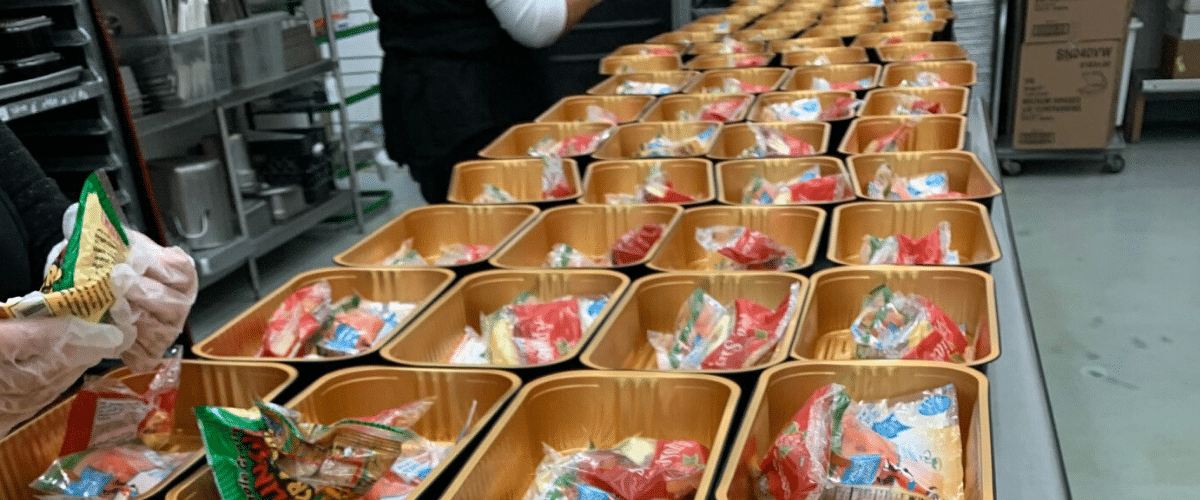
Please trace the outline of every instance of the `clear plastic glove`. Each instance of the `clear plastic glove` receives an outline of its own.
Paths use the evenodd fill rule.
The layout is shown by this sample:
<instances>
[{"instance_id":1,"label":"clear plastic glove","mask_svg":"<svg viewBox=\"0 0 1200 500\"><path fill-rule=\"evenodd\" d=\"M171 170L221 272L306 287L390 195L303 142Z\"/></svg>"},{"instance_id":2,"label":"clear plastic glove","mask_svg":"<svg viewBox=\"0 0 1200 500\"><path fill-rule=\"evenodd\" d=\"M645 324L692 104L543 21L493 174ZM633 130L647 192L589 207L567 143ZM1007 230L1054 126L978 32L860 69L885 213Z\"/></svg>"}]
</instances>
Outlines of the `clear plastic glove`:
<instances>
[{"instance_id":1,"label":"clear plastic glove","mask_svg":"<svg viewBox=\"0 0 1200 500\"><path fill-rule=\"evenodd\" d=\"M127 229L130 242L130 252L126 262L113 267L112 284L117 299L111 311L114 322L124 330L133 333L136 339L131 347L120 355L125 365L135 372L151 370L158 364L167 348L173 345L181 331L198 292L198 278L193 259L179 247L162 247L143 234Z\"/></svg>"},{"instance_id":2,"label":"clear plastic glove","mask_svg":"<svg viewBox=\"0 0 1200 500\"><path fill-rule=\"evenodd\" d=\"M82 376L86 369L106 358L115 358L130 347L133 339L116 326L90 322L72 317L0 321L0 436L6 435L15 425L33 416L43 408L53 402Z\"/></svg>"}]
</instances>

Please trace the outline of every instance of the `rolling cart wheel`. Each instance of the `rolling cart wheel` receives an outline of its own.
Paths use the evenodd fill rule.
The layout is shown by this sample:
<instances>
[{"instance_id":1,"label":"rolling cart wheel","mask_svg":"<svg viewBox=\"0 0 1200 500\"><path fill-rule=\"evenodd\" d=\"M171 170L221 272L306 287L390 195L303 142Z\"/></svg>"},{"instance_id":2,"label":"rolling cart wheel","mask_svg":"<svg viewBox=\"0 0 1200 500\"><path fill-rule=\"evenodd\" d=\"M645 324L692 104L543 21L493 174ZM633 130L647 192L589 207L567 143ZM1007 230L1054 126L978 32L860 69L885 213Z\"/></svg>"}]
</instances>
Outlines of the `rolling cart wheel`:
<instances>
[{"instance_id":1,"label":"rolling cart wheel","mask_svg":"<svg viewBox=\"0 0 1200 500\"><path fill-rule=\"evenodd\" d=\"M1108 173L1119 173L1123 171L1125 167L1125 161L1122 155L1116 153L1116 155L1107 156L1105 165L1103 170Z\"/></svg>"},{"instance_id":2,"label":"rolling cart wheel","mask_svg":"<svg viewBox=\"0 0 1200 500\"><path fill-rule=\"evenodd\" d=\"M1021 174L1022 170L1020 163L1014 160L1005 160L1001 162L1001 167L1004 174L1011 176L1017 176Z\"/></svg>"}]
</instances>

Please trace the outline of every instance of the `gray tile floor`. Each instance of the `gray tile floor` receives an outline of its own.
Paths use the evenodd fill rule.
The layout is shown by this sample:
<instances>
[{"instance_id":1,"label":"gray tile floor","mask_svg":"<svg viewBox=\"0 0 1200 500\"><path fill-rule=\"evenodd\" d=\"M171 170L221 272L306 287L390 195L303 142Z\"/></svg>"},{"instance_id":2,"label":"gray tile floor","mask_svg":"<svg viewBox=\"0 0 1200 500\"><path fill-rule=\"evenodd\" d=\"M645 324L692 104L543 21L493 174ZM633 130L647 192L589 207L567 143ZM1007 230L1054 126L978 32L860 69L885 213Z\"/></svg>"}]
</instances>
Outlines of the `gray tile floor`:
<instances>
[{"instance_id":1,"label":"gray tile floor","mask_svg":"<svg viewBox=\"0 0 1200 500\"><path fill-rule=\"evenodd\" d=\"M1023 176L1004 179L1031 311L1073 498L1080 500L1111 498L1197 498L1197 481L1192 465L1200 460L1200 429L1191 418L1200 407L1200 367L1193 358L1200 352L1200 250L1200 128L1146 131L1143 142L1126 150L1127 171L1116 175L1100 173L1097 164L1026 164Z\"/></svg>"},{"instance_id":2,"label":"gray tile floor","mask_svg":"<svg viewBox=\"0 0 1200 500\"><path fill-rule=\"evenodd\" d=\"M1200 429L1190 417L1200 408L1200 365L1191 363L1200 349L1200 222L1200 128L1180 130L1146 130L1143 142L1126 151L1127 170L1119 175L1100 174L1098 164L1025 164L1024 175L1005 179L1035 327L1073 496L1081 500L1108 498L1196 498L1196 481L1191 465L1200 461ZM351 226L316 229L260 260L264 291L274 289L299 272L332 264L331 258L362 237ZM192 329L202 339L255 301L244 274L236 274L203 291L192 314ZM388 184L370 182L369 188L387 187L396 193L390 208L368 219L368 233L408 208L424 203L405 171L396 171Z\"/></svg>"}]
</instances>

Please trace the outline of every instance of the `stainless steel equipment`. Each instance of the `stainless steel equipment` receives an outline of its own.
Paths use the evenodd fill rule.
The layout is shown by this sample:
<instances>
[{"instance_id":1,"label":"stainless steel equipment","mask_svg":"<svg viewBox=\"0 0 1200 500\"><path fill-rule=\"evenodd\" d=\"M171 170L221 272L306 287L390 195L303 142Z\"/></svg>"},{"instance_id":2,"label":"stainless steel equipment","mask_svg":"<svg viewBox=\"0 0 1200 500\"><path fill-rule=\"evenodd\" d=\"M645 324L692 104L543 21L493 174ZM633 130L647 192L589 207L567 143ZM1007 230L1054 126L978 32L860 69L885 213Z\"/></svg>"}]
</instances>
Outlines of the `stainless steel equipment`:
<instances>
[{"instance_id":1,"label":"stainless steel equipment","mask_svg":"<svg viewBox=\"0 0 1200 500\"><path fill-rule=\"evenodd\" d=\"M201 250L220 246L238 237L237 224L229 185L224 166L219 159L199 157L178 157L158 160L150 162L152 182L168 227L193 250Z\"/></svg>"},{"instance_id":2,"label":"stainless steel equipment","mask_svg":"<svg viewBox=\"0 0 1200 500\"><path fill-rule=\"evenodd\" d=\"M270 205L273 218L277 222L283 222L302 211L307 207L302 190L299 185L286 185L288 186L275 187L261 191L259 195L267 199Z\"/></svg>"}]
</instances>

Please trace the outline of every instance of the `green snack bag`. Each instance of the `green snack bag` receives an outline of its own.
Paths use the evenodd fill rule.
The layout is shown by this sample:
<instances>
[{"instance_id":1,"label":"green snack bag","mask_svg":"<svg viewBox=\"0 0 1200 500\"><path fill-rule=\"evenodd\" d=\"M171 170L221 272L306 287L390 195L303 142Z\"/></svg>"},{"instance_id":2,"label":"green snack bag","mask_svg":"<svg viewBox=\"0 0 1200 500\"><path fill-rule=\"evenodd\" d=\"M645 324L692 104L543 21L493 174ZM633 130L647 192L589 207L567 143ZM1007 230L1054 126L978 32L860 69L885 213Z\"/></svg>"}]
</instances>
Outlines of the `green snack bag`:
<instances>
[{"instance_id":1,"label":"green snack bag","mask_svg":"<svg viewBox=\"0 0 1200 500\"><path fill-rule=\"evenodd\" d=\"M105 322L108 318L108 311L115 300L110 281L113 267L126 261L129 250L129 240L122 226L119 213L107 194L105 182L94 172L86 180L81 192L73 231L63 251L50 267L40 291L32 293L17 301L0 306L0 319L73 315L94 322Z\"/></svg>"}]
</instances>

